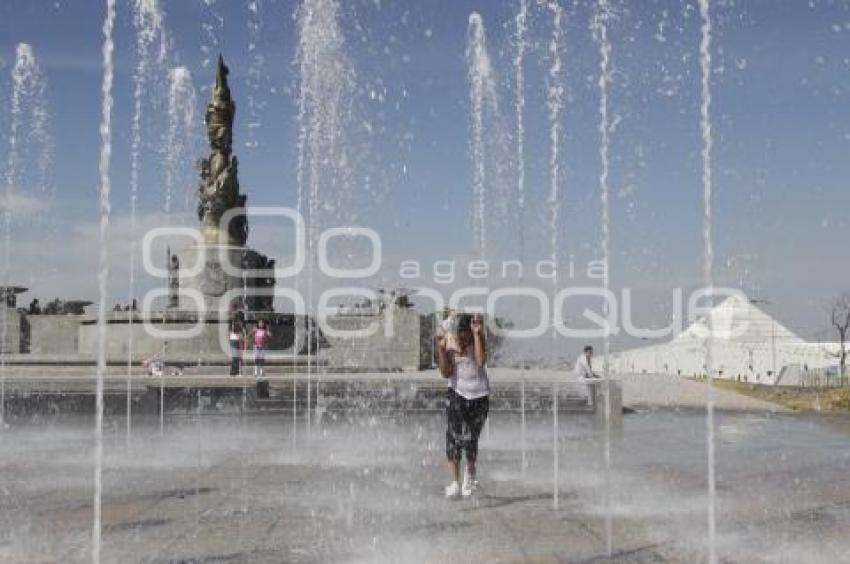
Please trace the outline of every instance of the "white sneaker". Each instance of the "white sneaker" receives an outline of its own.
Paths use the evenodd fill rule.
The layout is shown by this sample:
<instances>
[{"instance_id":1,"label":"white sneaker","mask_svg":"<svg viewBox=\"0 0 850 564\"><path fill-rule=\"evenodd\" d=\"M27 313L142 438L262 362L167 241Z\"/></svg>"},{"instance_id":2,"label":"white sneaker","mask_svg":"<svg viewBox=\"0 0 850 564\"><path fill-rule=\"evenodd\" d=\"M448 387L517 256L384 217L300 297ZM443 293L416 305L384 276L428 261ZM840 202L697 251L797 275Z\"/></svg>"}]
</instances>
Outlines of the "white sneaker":
<instances>
[{"instance_id":1,"label":"white sneaker","mask_svg":"<svg viewBox=\"0 0 850 564\"><path fill-rule=\"evenodd\" d=\"M446 498L455 498L461 494L461 485L456 481L454 481L445 488L445 494Z\"/></svg>"},{"instance_id":2,"label":"white sneaker","mask_svg":"<svg viewBox=\"0 0 850 564\"><path fill-rule=\"evenodd\" d=\"M474 477L470 476L467 472L464 477L463 483L461 489L461 493L463 497L468 497L472 495L476 490L478 486L478 480Z\"/></svg>"}]
</instances>

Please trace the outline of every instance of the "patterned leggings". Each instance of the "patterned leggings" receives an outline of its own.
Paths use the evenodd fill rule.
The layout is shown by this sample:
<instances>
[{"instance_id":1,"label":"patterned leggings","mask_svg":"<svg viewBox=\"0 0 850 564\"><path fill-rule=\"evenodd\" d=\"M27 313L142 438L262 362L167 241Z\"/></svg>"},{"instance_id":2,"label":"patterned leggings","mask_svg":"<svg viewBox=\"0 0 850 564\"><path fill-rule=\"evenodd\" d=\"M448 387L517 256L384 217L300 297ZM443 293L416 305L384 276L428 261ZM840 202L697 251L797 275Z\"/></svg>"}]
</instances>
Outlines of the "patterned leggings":
<instances>
[{"instance_id":1,"label":"patterned leggings","mask_svg":"<svg viewBox=\"0 0 850 564\"><path fill-rule=\"evenodd\" d=\"M489 396L469 400L464 398L449 387L447 394L446 410L447 416L446 447L446 454L449 461L460 462L463 450L466 452L467 463L474 463L477 458L479 437L487 417L489 406Z\"/></svg>"}]
</instances>

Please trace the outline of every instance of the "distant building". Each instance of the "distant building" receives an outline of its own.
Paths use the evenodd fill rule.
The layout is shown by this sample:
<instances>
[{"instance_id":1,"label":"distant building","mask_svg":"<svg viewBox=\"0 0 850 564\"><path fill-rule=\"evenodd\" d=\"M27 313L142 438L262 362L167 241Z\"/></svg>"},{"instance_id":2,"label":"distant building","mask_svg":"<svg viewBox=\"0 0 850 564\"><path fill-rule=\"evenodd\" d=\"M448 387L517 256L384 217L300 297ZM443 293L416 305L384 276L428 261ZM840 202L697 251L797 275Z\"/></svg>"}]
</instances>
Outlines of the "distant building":
<instances>
[{"instance_id":1,"label":"distant building","mask_svg":"<svg viewBox=\"0 0 850 564\"><path fill-rule=\"evenodd\" d=\"M706 374L706 347L709 322L713 328L712 351L712 372L714 377L766 384L795 385L801 383L798 376L791 377L792 371L795 375L803 371L827 368L837 362L834 354L840 346L836 343L817 343L804 340L742 296L735 295L728 298L711 310L707 317L697 321L668 343L629 350L612 355L612 365L615 371L630 373L660 373L687 376L701 376Z\"/></svg>"}]
</instances>

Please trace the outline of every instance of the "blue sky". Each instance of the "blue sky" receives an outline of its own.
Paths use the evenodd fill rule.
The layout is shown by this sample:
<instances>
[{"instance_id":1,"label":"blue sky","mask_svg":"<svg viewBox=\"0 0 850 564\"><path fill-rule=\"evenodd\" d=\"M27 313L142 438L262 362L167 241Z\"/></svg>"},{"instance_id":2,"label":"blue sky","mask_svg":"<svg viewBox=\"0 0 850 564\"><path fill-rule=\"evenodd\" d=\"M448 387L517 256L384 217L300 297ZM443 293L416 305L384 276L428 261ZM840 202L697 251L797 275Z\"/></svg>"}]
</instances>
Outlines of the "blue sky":
<instances>
[{"instance_id":1,"label":"blue sky","mask_svg":"<svg viewBox=\"0 0 850 564\"><path fill-rule=\"evenodd\" d=\"M844 1L714 1L713 74L716 272L718 281L771 300L770 312L806 337L827 329L824 302L850 287L850 256L847 251L850 157L850 5ZM333 222L363 224L378 230L384 242L386 268L373 284L393 283L399 259L414 258L429 266L434 260L470 256L472 251L469 93L464 55L468 15L481 12L496 74L507 144L514 143L513 26L518 0L342 1L340 22L355 75L355 129L369 128L369 135L352 134L369 149L359 166L375 174L372 188L356 188L357 205L336 213ZM634 288L645 320L660 321L669 313L669 289L699 284L702 260L699 107L699 16L694 2L660 1L613 2L617 16L610 29L614 75L610 105L614 123L611 152L612 286ZM42 201L34 220L21 211L13 226L13 277L43 299L56 295L95 296L98 133L103 2L7 0L0 7L0 56L3 76L0 125L8 132L9 78L17 42L30 42L45 73L54 134L53 194L45 198L30 185L15 189ZM213 81L213 67L203 65L203 47L223 52L231 68L232 88L238 105L236 139L242 185L252 203L295 206L295 2L261 0L257 51L265 57L257 89L248 86L250 19L246 1L162 1L170 43L168 64L188 66L197 89ZM590 3L565 1L564 85L569 96L562 116L560 259L580 262L599 257L598 53L589 31ZM551 18L545 9L532 2L526 72L527 259L547 257L548 133L545 78ZM117 302L126 294L126 258L130 132L135 41L130 0L118 0L112 190L114 271L110 286ZM141 228L164 221L163 160L157 153L166 122L153 83L145 103L139 213ZM515 230L494 226L489 235L494 257L510 257L515 248ZM256 148L246 147L249 94L264 105L257 113ZM286 250L258 227L253 244L272 255L286 255ZM516 208L511 194L493 197L493 210L502 204L508 225ZM207 91L198 91L197 132L202 133ZM191 223L194 204L184 208L184 198L172 215ZM181 175L188 194L195 187L191 161ZM509 188L515 181L512 171L502 180ZM487 123L488 135L496 135L495 123ZM9 135L3 134L4 163ZM205 150L199 137L196 156Z\"/></svg>"}]
</instances>

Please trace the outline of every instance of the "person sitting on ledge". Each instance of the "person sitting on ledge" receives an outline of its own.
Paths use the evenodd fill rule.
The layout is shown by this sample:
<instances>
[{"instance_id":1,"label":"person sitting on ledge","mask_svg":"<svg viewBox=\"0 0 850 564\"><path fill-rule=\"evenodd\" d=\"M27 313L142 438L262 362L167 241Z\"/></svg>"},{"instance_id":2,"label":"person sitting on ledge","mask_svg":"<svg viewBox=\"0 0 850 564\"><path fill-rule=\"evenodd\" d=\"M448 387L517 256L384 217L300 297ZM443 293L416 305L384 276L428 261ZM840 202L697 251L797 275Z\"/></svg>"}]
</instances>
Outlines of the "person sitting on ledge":
<instances>
[{"instance_id":1,"label":"person sitting on ledge","mask_svg":"<svg viewBox=\"0 0 850 564\"><path fill-rule=\"evenodd\" d=\"M592 359L594 351L592 346L586 345L583 350L583 354L578 357L573 368L573 378L576 382L581 383L590 380L596 380L600 378L599 375L595 374L592 369ZM579 384L577 392L581 395L589 406L593 404L592 394L592 390L589 385L583 385Z\"/></svg>"},{"instance_id":2,"label":"person sitting on ledge","mask_svg":"<svg viewBox=\"0 0 850 564\"><path fill-rule=\"evenodd\" d=\"M583 354L578 357L574 365L573 374L577 379L597 379L600 377L592 371L592 359L594 351L593 346L588 345L583 348Z\"/></svg>"}]
</instances>

